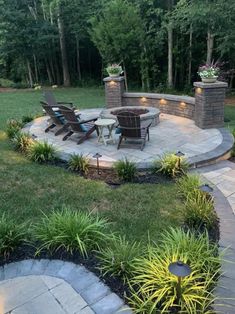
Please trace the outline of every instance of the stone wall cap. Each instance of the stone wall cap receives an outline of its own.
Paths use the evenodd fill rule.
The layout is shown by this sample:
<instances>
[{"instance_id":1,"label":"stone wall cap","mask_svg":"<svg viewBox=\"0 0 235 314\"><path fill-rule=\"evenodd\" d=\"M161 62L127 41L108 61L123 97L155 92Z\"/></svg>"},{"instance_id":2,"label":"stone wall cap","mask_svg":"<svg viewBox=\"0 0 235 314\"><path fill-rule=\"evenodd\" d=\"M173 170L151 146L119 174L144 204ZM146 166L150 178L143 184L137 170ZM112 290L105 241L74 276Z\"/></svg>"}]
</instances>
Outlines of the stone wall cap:
<instances>
[{"instance_id":1,"label":"stone wall cap","mask_svg":"<svg viewBox=\"0 0 235 314\"><path fill-rule=\"evenodd\" d=\"M117 76L119 77L107 77L103 79L104 82L108 82L112 81L119 82L123 81L126 79L122 76Z\"/></svg>"},{"instance_id":2,"label":"stone wall cap","mask_svg":"<svg viewBox=\"0 0 235 314\"><path fill-rule=\"evenodd\" d=\"M151 99L162 99L174 101L179 102L184 102L186 103L195 105L195 99L194 97L178 95L165 94L151 93L133 93L125 92L123 95L123 97L128 98L141 98L143 97Z\"/></svg>"},{"instance_id":3,"label":"stone wall cap","mask_svg":"<svg viewBox=\"0 0 235 314\"><path fill-rule=\"evenodd\" d=\"M194 87L205 88L203 89L218 88L226 88L228 87L228 83L220 81L216 81L215 83L210 83L198 82L194 82Z\"/></svg>"}]
</instances>

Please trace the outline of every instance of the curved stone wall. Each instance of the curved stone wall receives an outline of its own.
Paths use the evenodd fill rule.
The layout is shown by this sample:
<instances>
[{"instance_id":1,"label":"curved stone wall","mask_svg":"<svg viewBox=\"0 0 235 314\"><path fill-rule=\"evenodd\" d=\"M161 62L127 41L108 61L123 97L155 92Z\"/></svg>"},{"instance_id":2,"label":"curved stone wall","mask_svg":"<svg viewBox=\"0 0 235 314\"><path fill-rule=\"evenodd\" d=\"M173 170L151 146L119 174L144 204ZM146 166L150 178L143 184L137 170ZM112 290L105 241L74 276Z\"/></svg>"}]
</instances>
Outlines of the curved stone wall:
<instances>
[{"instance_id":1,"label":"curved stone wall","mask_svg":"<svg viewBox=\"0 0 235 314\"><path fill-rule=\"evenodd\" d=\"M194 120L195 106L195 98L193 97L173 95L164 94L150 93L126 93L128 92L122 94L122 106L138 106L136 105L144 106L149 106L158 108L162 113L170 114L187 118Z\"/></svg>"}]
</instances>

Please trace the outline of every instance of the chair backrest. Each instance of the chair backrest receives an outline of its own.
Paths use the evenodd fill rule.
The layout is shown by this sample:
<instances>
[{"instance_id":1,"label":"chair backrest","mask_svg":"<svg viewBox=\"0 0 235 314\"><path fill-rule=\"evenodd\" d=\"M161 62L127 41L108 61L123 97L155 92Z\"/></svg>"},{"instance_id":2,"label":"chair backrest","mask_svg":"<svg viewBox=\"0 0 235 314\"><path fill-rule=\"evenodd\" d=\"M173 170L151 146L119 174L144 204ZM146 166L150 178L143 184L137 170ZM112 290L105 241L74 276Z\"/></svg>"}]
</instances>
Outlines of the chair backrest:
<instances>
[{"instance_id":1,"label":"chair backrest","mask_svg":"<svg viewBox=\"0 0 235 314\"><path fill-rule=\"evenodd\" d=\"M119 126L121 130L122 136L126 137L139 138L141 137L141 125L140 116L132 112L128 111L122 111L117 115L118 123L119 121Z\"/></svg>"},{"instance_id":2,"label":"chair backrest","mask_svg":"<svg viewBox=\"0 0 235 314\"><path fill-rule=\"evenodd\" d=\"M84 132L84 129L81 127L79 119L76 115L73 109L70 108L66 106L60 105L59 108L59 110L64 117L67 122L70 126L72 130L72 131L77 132Z\"/></svg>"},{"instance_id":3,"label":"chair backrest","mask_svg":"<svg viewBox=\"0 0 235 314\"><path fill-rule=\"evenodd\" d=\"M42 106L45 111L50 117L53 122L54 123L59 125L63 125L63 124L62 120L61 120L53 109L53 106L48 105L48 103L42 101L40 102Z\"/></svg>"},{"instance_id":4,"label":"chair backrest","mask_svg":"<svg viewBox=\"0 0 235 314\"><path fill-rule=\"evenodd\" d=\"M58 107L58 104L55 98L53 93L49 91L45 91L44 90L43 95L47 104L50 106Z\"/></svg>"}]
</instances>

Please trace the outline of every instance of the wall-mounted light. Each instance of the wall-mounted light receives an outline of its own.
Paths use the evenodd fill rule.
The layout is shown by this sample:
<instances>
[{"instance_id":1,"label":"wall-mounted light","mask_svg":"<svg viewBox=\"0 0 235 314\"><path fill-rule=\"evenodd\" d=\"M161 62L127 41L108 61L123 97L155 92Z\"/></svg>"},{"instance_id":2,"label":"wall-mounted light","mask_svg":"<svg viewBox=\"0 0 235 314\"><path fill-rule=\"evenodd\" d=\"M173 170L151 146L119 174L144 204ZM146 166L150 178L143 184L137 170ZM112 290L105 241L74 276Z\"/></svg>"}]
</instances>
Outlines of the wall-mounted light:
<instances>
[{"instance_id":1,"label":"wall-mounted light","mask_svg":"<svg viewBox=\"0 0 235 314\"><path fill-rule=\"evenodd\" d=\"M115 86L116 84L116 82L114 81L110 81L109 84L111 86Z\"/></svg>"},{"instance_id":2,"label":"wall-mounted light","mask_svg":"<svg viewBox=\"0 0 235 314\"><path fill-rule=\"evenodd\" d=\"M166 105L167 103L167 101L165 99L161 99L160 102L161 105Z\"/></svg>"},{"instance_id":3,"label":"wall-mounted light","mask_svg":"<svg viewBox=\"0 0 235 314\"><path fill-rule=\"evenodd\" d=\"M145 97L141 97L141 101L144 102L148 101L147 100L147 98Z\"/></svg>"},{"instance_id":4,"label":"wall-mounted light","mask_svg":"<svg viewBox=\"0 0 235 314\"><path fill-rule=\"evenodd\" d=\"M187 106L186 105L186 103L184 102L180 102L180 106L183 107Z\"/></svg>"},{"instance_id":5,"label":"wall-mounted light","mask_svg":"<svg viewBox=\"0 0 235 314\"><path fill-rule=\"evenodd\" d=\"M198 87L197 89L196 87L196 92L197 94L201 94L202 93L202 89Z\"/></svg>"}]
</instances>

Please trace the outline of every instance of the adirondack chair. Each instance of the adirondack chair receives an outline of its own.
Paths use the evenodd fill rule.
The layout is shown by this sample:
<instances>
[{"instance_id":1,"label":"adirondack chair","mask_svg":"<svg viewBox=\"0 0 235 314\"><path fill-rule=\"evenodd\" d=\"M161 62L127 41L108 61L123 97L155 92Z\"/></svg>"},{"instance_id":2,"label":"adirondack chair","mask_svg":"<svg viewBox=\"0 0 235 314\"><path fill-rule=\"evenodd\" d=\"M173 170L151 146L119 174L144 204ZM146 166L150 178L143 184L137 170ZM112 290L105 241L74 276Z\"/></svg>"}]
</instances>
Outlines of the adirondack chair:
<instances>
[{"instance_id":1,"label":"adirondack chair","mask_svg":"<svg viewBox=\"0 0 235 314\"><path fill-rule=\"evenodd\" d=\"M56 100L53 93L50 91L44 91L43 94L44 97L46 102L48 105L53 107L53 110L58 109L55 111L59 111L58 110L59 105L64 105L69 106L74 109L75 109L75 107L72 102L60 102L56 101Z\"/></svg>"},{"instance_id":2,"label":"adirondack chair","mask_svg":"<svg viewBox=\"0 0 235 314\"><path fill-rule=\"evenodd\" d=\"M68 130L68 126L67 122L64 118L62 114L58 111L53 110L54 107L45 102L42 101L40 102L43 108L46 113L50 118L50 123L48 127L45 130L46 133L53 129L53 128L58 127L58 129L55 133L56 136Z\"/></svg>"},{"instance_id":3,"label":"adirondack chair","mask_svg":"<svg viewBox=\"0 0 235 314\"><path fill-rule=\"evenodd\" d=\"M65 106L59 106L59 109L61 113L64 117L69 127L69 132L63 137L63 141L67 140L72 134L77 133L81 135L77 144L81 144L83 142L95 131L96 131L98 135L98 131L94 123L98 118L94 118L87 120L82 120L76 116L74 110Z\"/></svg>"},{"instance_id":4,"label":"adirondack chair","mask_svg":"<svg viewBox=\"0 0 235 314\"><path fill-rule=\"evenodd\" d=\"M120 136L117 149L119 149L121 145L123 139L128 140L136 140L140 141L141 145L141 150L143 150L146 142L146 140L147 136L149 141L149 130L151 123L152 122L146 121L148 122L142 121L140 120L140 116L132 112L128 111L122 111L117 115L118 123L119 123L118 128L120 131Z\"/></svg>"}]
</instances>

